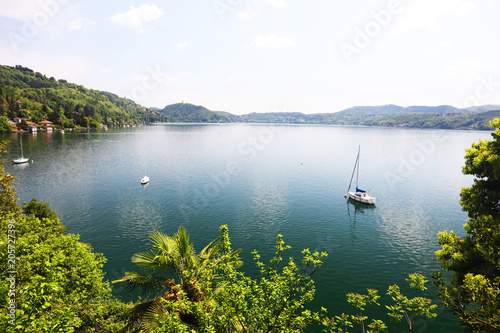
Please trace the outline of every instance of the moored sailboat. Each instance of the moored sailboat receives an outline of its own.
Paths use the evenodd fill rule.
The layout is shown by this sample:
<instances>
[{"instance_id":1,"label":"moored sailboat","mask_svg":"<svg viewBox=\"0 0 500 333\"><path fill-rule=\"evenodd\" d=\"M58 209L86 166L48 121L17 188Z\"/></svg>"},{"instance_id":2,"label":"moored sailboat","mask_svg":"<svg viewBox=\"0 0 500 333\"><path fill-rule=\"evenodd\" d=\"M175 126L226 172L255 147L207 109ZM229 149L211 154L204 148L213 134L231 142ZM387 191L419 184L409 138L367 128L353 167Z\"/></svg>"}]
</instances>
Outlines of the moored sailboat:
<instances>
[{"instance_id":1,"label":"moored sailboat","mask_svg":"<svg viewBox=\"0 0 500 333\"><path fill-rule=\"evenodd\" d=\"M21 135L20 141L21 153L21 157L17 159L13 160L12 159L12 163L16 164L20 164L27 163L29 160L29 158L25 158L23 155L22 138L22 136Z\"/></svg>"},{"instance_id":2,"label":"moored sailboat","mask_svg":"<svg viewBox=\"0 0 500 333\"><path fill-rule=\"evenodd\" d=\"M363 190L358 187L359 169L360 145L358 148L358 153L353 171L350 182L349 187L345 196L349 196L352 199L359 202L374 205L376 201L376 197L368 195L365 190ZM350 191L354 174L356 171L356 190L354 191Z\"/></svg>"}]
</instances>

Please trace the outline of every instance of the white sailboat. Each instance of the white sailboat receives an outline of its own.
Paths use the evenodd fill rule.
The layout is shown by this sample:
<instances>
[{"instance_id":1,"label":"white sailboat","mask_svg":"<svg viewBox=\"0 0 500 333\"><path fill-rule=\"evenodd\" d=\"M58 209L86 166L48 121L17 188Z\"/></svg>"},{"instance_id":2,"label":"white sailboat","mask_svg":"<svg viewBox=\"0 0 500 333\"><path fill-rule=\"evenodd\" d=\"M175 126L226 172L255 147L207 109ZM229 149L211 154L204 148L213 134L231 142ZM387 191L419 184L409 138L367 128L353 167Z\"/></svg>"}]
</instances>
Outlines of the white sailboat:
<instances>
[{"instance_id":1,"label":"white sailboat","mask_svg":"<svg viewBox=\"0 0 500 333\"><path fill-rule=\"evenodd\" d=\"M140 181L141 185L146 185L148 184L150 180L148 176L147 175L147 168L145 165L145 175Z\"/></svg>"},{"instance_id":2,"label":"white sailboat","mask_svg":"<svg viewBox=\"0 0 500 333\"><path fill-rule=\"evenodd\" d=\"M149 178L146 174L141 180L142 181L140 181L142 185L145 185L149 183Z\"/></svg>"},{"instance_id":3,"label":"white sailboat","mask_svg":"<svg viewBox=\"0 0 500 333\"><path fill-rule=\"evenodd\" d=\"M23 153L22 141L22 137L21 135L20 141L21 153L21 157L17 159L11 161L15 164L20 164L27 163L29 160L29 158L24 158Z\"/></svg>"},{"instance_id":4,"label":"white sailboat","mask_svg":"<svg viewBox=\"0 0 500 333\"><path fill-rule=\"evenodd\" d=\"M368 204L370 204L374 205L376 201L376 197L368 195L364 190L358 188L359 168L360 147L358 147L358 153L353 171L350 182L349 187L345 196L349 196L352 199L356 201ZM356 173L356 190L354 191L350 191L352 183L352 181L355 171Z\"/></svg>"},{"instance_id":5,"label":"white sailboat","mask_svg":"<svg viewBox=\"0 0 500 333\"><path fill-rule=\"evenodd\" d=\"M147 157L145 160L145 175L140 181L141 185L148 185L150 180L148 176L147 175ZM143 150L146 151L146 149Z\"/></svg>"}]
</instances>

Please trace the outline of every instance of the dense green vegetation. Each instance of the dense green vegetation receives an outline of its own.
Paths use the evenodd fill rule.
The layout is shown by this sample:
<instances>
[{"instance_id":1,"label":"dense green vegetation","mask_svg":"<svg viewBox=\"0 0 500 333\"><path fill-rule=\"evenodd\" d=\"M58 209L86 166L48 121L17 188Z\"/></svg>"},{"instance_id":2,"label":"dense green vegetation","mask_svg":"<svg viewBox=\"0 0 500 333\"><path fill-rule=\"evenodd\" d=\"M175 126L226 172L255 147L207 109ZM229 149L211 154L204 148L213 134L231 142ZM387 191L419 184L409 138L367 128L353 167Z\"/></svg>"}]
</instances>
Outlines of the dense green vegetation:
<instances>
[{"instance_id":1,"label":"dense green vegetation","mask_svg":"<svg viewBox=\"0 0 500 333\"><path fill-rule=\"evenodd\" d=\"M425 278L419 274L411 274L407 280L416 292L413 299L403 295L397 285L390 286L386 292L390 299L387 306L389 322L370 317L368 308L380 305L378 291L369 289L366 295L348 293L347 300L354 310L353 314L327 316L325 308L316 313L307 309L315 294L314 281L310 278L323 266L326 253L312 253L306 248L299 264L291 258L285 263L286 252L289 248L278 234L275 255L267 265L263 263L257 250L252 253L260 276L252 279L240 270L239 250L232 251L227 226L221 227L219 236L198 253L190 242L188 232L182 227L171 237L158 231L151 233L151 247L149 251L136 253L131 260L146 272L127 272L125 277L115 282L142 289L146 298L127 305L111 297L109 282L104 280L102 266L106 259L100 254L94 253L90 245L79 242L78 235L66 234L56 214L47 204L34 199L20 207L13 187L14 177L6 173L2 162L0 166L0 289L0 331L11 332L302 332L311 324L322 325L325 332L348 332L359 327L362 332L387 332L392 325L398 331L404 323L410 332L425 327L425 319L433 317L435 307L429 299L416 295L425 288ZM467 234L461 238L452 231L439 233L438 243L443 247L436 254L444 269L453 272L452 280L447 283L441 272L435 272L433 278L438 290L438 297L471 332L500 332L500 118L491 123L496 129L492 141L482 140L467 150L464 173L476 176L472 187L462 189L461 204L470 217L464 228ZM0 153L5 153L5 143L0 143Z\"/></svg>"},{"instance_id":2,"label":"dense green vegetation","mask_svg":"<svg viewBox=\"0 0 500 333\"><path fill-rule=\"evenodd\" d=\"M7 117L12 120L17 117L36 123L45 120L49 120L59 127L64 128L90 127L96 128L102 124L108 126L160 121L164 120L158 112L150 111L128 99L121 98L111 93L88 89L80 85L69 83L64 79L57 80L52 77L48 78L42 74L21 66L12 67L0 66L0 131L5 131Z\"/></svg>"},{"instance_id":3,"label":"dense green vegetation","mask_svg":"<svg viewBox=\"0 0 500 333\"><path fill-rule=\"evenodd\" d=\"M115 282L142 289L144 298L128 305L111 297L109 281L104 280L102 265L106 260L102 254L94 253L90 245L79 242L79 236L66 233L56 214L48 204L35 199L19 208L17 198L12 186L14 179L0 163L1 204L0 214L0 332L94 332L304 332L310 325L320 325L325 332L347 332L359 326L363 332L385 332L388 325L381 320L372 318L363 312L365 306L377 306L379 297L377 290L368 289L368 295L348 294L347 299L354 309L354 314L326 317L326 309L315 312L306 307L314 299L315 289L312 277L321 267L327 254L303 250L300 263L286 257L290 246L285 245L281 235L277 236L275 256L265 265L257 251L253 253L258 276L252 279L239 269L242 263L239 257L240 250L232 251L227 226L220 227L220 236L211 242L201 252L196 251L185 228L179 227L178 232L171 237L157 231L151 233L151 247L149 251L136 253L131 260L146 271L142 273L127 272L125 277ZM435 316L432 311L435 307L429 299L415 295L412 299L404 296L397 285L389 286L388 318L393 322L394 328L407 325L410 332L418 326L424 327L426 318ZM425 289L425 278L419 274L411 274L408 281L417 292ZM0 143L0 153L4 153L5 143Z\"/></svg>"},{"instance_id":4,"label":"dense green vegetation","mask_svg":"<svg viewBox=\"0 0 500 333\"><path fill-rule=\"evenodd\" d=\"M128 99L121 98L112 93L88 89L80 85L69 83L64 79L57 80L21 66L9 67L0 65L0 132L7 132L11 130L8 120L18 117L24 120L18 127L28 130L27 120L36 124L42 120L49 120L60 128L97 128L104 124L108 126L157 122L221 123L237 122L351 125L374 126L394 126L420 128L465 129L492 130L489 121L500 116L500 107L493 105L460 109L446 105L434 107L420 106L403 107L395 105L354 107L339 112L331 113L304 114L299 112L269 113L251 113L242 116L220 111L211 111L204 107L185 103L180 103L169 105L162 109L153 108L147 109Z\"/></svg>"},{"instance_id":5,"label":"dense green vegetation","mask_svg":"<svg viewBox=\"0 0 500 333\"><path fill-rule=\"evenodd\" d=\"M500 116L500 111L490 111L474 113L462 113L448 114L424 112L412 113L376 114L369 114L362 112L355 111L345 112L314 114L290 113L253 113L241 116L235 119L242 122L269 123L321 124L344 125L380 126L420 128L463 129L491 130L492 128L489 122L495 118Z\"/></svg>"},{"instance_id":6,"label":"dense green vegetation","mask_svg":"<svg viewBox=\"0 0 500 333\"><path fill-rule=\"evenodd\" d=\"M61 224L55 212L45 203L34 200L20 208L17 204L17 197L11 186L14 180L12 176L4 172L3 159L0 168L0 181L2 185L0 215L0 296L0 332L72 332L79 327L84 331L93 331L94 327L109 331L105 328L113 328L119 317L126 313L127 305L110 300L110 284L103 280L104 274L101 268L106 259L100 254L93 253L89 244L80 243L77 235L65 234L65 228ZM0 153L5 153L5 143L0 143Z\"/></svg>"},{"instance_id":7,"label":"dense green vegetation","mask_svg":"<svg viewBox=\"0 0 500 333\"><path fill-rule=\"evenodd\" d=\"M219 112L214 112L209 110L202 106L196 106L191 104L185 103L176 103L178 104L167 105L164 109L160 110L160 114L165 115L166 121L171 122L180 122L203 123L217 123L221 122L226 123L232 121L230 117L226 114Z\"/></svg>"},{"instance_id":8,"label":"dense green vegetation","mask_svg":"<svg viewBox=\"0 0 500 333\"><path fill-rule=\"evenodd\" d=\"M314 298L315 288L312 277L323 265L327 254L302 250L302 260L286 259L289 248L279 234L276 239L275 256L265 264L257 251L252 252L257 273L256 277L250 277L241 269L240 250L232 251L227 225L221 227L219 236L198 252L190 241L187 230L181 226L172 237L155 230L150 234L151 246L148 251L136 253L132 259L144 272L127 272L124 278L113 282L127 284L131 289L142 289L144 298L127 304L111 297L111 284L104 279L102 268L106 260L102 254L95 253L90 245L81 243L78 235L67 234L57 215L47 203L33 200L20 206L13 185L15 178L4 171L3 159L0 164L0 297L0 332L298 332L304 332L310 325L320 325L325 332L375 332L400 331L405 325L410 333L426 326L425 319L433 317L435 307L429 299L418 295L425 287L426 280L421 274L410 274L407 280L415 292L413 298L403 295L397 285L388 286L387 294L388 321L370 317L369 308L380 305L378 291L369 288L366 295L347 293L347 301L353 308L353 313L327 316L327 310L312 311L307 307ZM444 270L453 272L451 280L447 281L441 272L435 272L433 278L438 290L437 296L471 332L500 332L500 118L488 123L491 118L500 117L500 111L469 113L399 112L395 106L392 114L370 114L358 109L332 114L273 113L236 116L221 112L214 113L202 107L181 103L153 112L112 94L95 91L36 73L26 68L0 66L0 127L5 126L7 117L24 117L35 122L46 118L61 126L95 127L102 123L111 125L149 121L173 121L214 122L229 121L346 124L435 128L451 128L496 129L492 141L482 140L467 150L463 173L475 176L473 187L461 189L461 205L469 216L463 238L450 230L439 234L438 242L442 248L436 254ZM0 155L5 153L5 143L0 143Z\"/></svg>"},{"instance_id":9,"label":"dense green vegetation","mask_svg":"<svg viewBox=\"0 0 500 333\"><path fill-rule=\"evenodd\" d=\"M387 321L370 317L371 307L380 305L381 294L369 288L367 294L347 293L347 302L352 306L353 312L327 316L327 310L312 311L307 307L316 294L312 277L324 264L326 253L312 253L307 249L302 251L303 260L286 259L288 248L281 235L277 235L275 256L266 265L257 251L252 252L258 276L249 278L241 268L240 250L232 251L227 226L221 227L219 236L198 252L190 241L188 231L181 226L172 237L155 230L150 234L151 246L148 251L136 253L131 259L145 272L127 272L123 278L114 282L143 290L143 298L128 304L112 298L110 283L104 279L102 266L106 259L93 251L89 244L80 243L78 235L66 234L56 214L47 204L34 199L20 207L13 187L14 177L6 173L4 167L0 164L0 322L0 331L11 332L267 332L304 332L310 325L320 325L325 332L376 332L401 331L416 332L426 327L425 319L434 317L435 304L417 294L426 289L426 279L421 274L410 274L407 280L415 292L412 297L405 296L397 285L389 286L386 295ZM470 217L464 228L467 234L461 237L452 232L440 232L438 241L442 248L436 254L444 269L454 273L448 283L441 272L435 272L433 278L438 290L438 297L471 332L500 332L500 118L491 123L496 129L492 141L482 140L467 151L464 173L476 176L472 187L462 189L461 204ZM0 153L5 153L5 143L0 143Z\"/></svg>"},{"instance_id":10,"label":"dense green vegetation","mask_svg":"<svg viewBox=\"0 0 500 333\"><path fill-rule=\"evenodd\" d=\"M492 123L496 130L491 141L482 140L467 150L465 165L462 170L464 174L475 176L474 184L469 188L463 188L461 192L461 205L468 214L469 218L464 227L467 234L462 238L453 232L443 232L439 234L439 243L443 248L437 252L437 258L442 262L442 268L453 272L453 277L449 284L445 282L442 274L436 273L434 277L435 282L439 289L438 297L453 311L463 325L467 327L473 332L500 332L500 119L495 119Z\"/></svg>"}]
</instances>

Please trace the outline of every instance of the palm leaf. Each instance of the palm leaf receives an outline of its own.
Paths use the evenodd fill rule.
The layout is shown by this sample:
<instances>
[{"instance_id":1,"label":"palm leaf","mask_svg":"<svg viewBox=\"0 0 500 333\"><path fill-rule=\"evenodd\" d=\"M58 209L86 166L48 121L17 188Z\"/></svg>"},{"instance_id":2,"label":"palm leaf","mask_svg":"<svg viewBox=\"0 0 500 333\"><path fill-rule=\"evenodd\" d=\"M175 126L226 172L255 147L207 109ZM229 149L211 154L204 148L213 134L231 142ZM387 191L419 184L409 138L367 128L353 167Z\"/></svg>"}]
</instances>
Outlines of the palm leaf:
<instances>
[{"instance_id":1,"label":"palm leaf","mask_svg":"<svg viewBox=\"0 0 500 333\"><path fill-rule=\"evenodd\" d=\"M112 281L112 283L118 283L123 282L127 283L127 288L132 292L138 288L142 288L143 294L148 296L153 295L158 291L161 290L166 279L163 277L156 275L137 273L139 272L126 272L124 277L120 279Z\"/></svg>"},{"instance_id":2,"label":"palm leaf","mask_svg":"<svg viewBox=\"0 0 500 333\"><path fill-rule=\"evenodd\" d=\"M204 258L212 259L219 252L222 247L222 244L218 241L220 240L220 236L219 236L205 247L199 254L198 256Z\"/></svg>"},{"instance_id":3,"label":"palm leaf","mask_svg":"<svg viewBox=\"0 0 500 333\"><path fill-rule=\"evenodd\" d=\"M170 257L161 253L156 253L152 251L148 252L141 252L137 253L132 256L131 261L142 267L153 270L175 270L175 266Z\"/></svg>"},{"instance_id":4,"label":"palm leaf","mask_svg":"<svg viewBox=\"0 0 500 333\"><path fill-rule=\"evenodd\" d=\"M153 244L153 248L160 252L164 253L166 257L167 256L173 256L176 250L175 248L176 246L175 240L167 235L157 230L154 231L149 234L150 240Z\"/></svg>"},{"instance_id":5,"label":"palm leaf","mask_svg":"<svg viewBox=\"0 0 500 333\"><path fill-rule=\"evenodd\" d=\"M180 226L177 232L174 236L175 241L176 245L176 256L177 256L176 260L179 267L178 271L182 272L187 270L191 267L195 265L196 260L194 246L190 242L189 233L188 235L187 231L184 226Z\"/></svg>"},{"instance_id":6,"label":"palm leaf","mask_svg":"<svg viewBox=\"0 0 500 333\"><path fill-rule=\"evenodd\" d=\"M151 301L153 302L149 303L147 309L143 310L143 315L141 319L141 325L145 333L152 333L160 329L160 328L155 320L156 316L161 316L165 314L165 310L163 306L159 303L155 301Z\"/></svg>"}]
</instances>

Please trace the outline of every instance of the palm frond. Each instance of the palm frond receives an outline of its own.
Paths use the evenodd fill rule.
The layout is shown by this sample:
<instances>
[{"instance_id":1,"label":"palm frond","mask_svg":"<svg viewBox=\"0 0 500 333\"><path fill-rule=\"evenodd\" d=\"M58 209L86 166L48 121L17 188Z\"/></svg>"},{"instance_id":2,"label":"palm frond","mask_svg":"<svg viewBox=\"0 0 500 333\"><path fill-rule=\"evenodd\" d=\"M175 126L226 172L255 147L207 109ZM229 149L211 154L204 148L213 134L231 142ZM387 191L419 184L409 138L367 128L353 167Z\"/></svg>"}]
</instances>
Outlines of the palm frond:
<instances>
[{"instance_id":1,"label":"palm frond","mask_svg":"<svg viewBox=\"0 0 500 333\"><path fill-rule=\"evenodd\" d=\"M170 237L167 235L157 230L154 231L149 234L150 240L153 244L153 248L160 252L164 253L166 256L170 256L174 255L175 251L176 244L174 238Z\"/></svg>"},{"instance_id":2,"label":"palm frond","mask_svg":"<svg viewBox=\"0 0 500 333\"><path fill-rule=\"evenodd\" d=\"M145 333L153 333L157 331L160 327L155 319L158 316L165 315L165 310L163 306L155 300L150 303L148 307L143 313L141 320L141 325Z\"/></svg>"},{"instance_id":3,"label":"palm frond","mask_svg":"<svg viewBox=\"0 0 500 333\"><path fill-rule=\"evenodd\" d=\"M156 275L148 274L144 274L136 272L126 272L124 277L120 279L112 281L112 283L118 283L123 282L127 283L127 288L132 292L138 288L142 288L143 294L148 296L153 295L162 289L166 278Z\"/></svg>"},{"instance_id":4,"label":"palm frond","mask_svg":"<svg viewBox=\"0 0 500 333\"><path fill-rule=\"evenodd\" d=\"M200 257L207 257L208 259L212 259L219 252L222 247L222 244L218 241L220 240L220 236L219 236L206 246L202 249L198 255Z\"/></svg>"},{"instance_id":5,"label":"palm frond","mask_svg":"<svg viewBox=\"0 0 500 333\"><path fill-rule=\"evenodd\" d=\"M194 245L190 243L189 235L186 230L184 226L180 226L177 232L174 236L177 248L176 249L177 260L180 265L181 271L188 269L195 264L195 254Z\"/></svg>"}]
</instances>

